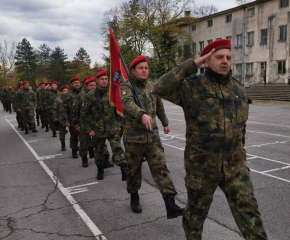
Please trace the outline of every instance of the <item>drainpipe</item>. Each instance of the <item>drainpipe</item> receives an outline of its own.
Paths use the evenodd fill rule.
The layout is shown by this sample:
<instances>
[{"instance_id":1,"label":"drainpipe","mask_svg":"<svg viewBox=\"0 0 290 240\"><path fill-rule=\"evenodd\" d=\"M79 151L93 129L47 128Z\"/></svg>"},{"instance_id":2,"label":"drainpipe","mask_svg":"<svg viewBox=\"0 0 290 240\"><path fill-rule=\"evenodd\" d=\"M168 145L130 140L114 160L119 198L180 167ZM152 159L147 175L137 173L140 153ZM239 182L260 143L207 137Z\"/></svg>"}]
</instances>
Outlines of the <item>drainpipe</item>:
<instances>
[{"instance_id":1,"label":"drainpipe","mask_svg":"<svg viewBox=\"0 0 290 240\"><path fill-rule=\"evenodd\" d=\"M242 83L244 86L245 82L245 42L246 38L245 34L246 28L246 10L244 7L243 22L242 39Z\"/></svg>"}]
</instances>

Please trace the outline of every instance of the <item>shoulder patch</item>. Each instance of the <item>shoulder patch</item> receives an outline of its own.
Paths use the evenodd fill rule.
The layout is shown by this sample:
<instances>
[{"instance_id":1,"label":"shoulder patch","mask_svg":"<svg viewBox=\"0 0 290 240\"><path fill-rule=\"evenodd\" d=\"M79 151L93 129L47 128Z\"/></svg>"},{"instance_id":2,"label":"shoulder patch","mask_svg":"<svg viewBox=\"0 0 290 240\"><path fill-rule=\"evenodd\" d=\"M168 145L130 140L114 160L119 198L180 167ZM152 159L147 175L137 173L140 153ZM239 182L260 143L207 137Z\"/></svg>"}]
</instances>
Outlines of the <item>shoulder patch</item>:
<instances>
[{"instance_id":1,"label":"shoulder patch","mask_svg":"<svg viewBox=\"0 0 290 240\"><path fill-rule=\"evenodd\" d=\"M123 96L127 95L127 89L120 89L121 95Z\"/></svg>"}]
</instances>

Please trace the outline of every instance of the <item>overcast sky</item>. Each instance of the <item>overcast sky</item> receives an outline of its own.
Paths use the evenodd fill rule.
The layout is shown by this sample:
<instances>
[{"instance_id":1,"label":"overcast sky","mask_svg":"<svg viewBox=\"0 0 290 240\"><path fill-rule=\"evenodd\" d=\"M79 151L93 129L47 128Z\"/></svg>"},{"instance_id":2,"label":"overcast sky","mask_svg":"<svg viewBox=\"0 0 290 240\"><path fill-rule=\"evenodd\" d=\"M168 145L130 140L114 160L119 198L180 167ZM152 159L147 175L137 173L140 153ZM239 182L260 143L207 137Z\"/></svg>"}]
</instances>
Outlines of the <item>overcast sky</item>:
<instances>
[{"instance_id":1,"label":"overcast sky","mask_svg":"<svg viewBox=\"0 0 290 240\"><path fill-rule=\"evenodd\" d=\"M59 45L68 56L68 60L72 60L78 49L82 47L87 51L91 58L93 63L96 61L102 62L102 54L107 54L103 49L103 37L101 36L100 25L104 12L126 1L124 0L0 0L0 42L4 39L19 42L24 38L28 39L32 46L37 49L43 43L47 44L52 50ZM195 0L195 6L208 5L213 5L217 7L219 11L235 7L235 0L224 0L220 1L212 0Z\"/></svg>"}]
</instances>

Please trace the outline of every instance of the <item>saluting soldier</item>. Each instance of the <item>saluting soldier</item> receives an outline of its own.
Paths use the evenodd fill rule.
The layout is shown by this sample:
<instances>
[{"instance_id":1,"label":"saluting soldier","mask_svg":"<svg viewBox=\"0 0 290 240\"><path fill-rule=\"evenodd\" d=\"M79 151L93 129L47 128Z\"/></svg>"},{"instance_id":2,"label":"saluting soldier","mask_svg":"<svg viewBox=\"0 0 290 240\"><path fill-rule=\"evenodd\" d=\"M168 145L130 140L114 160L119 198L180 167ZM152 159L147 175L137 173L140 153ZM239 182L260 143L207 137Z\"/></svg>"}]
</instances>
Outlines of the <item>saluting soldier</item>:
<instances>
[{"instance_id":1,"label":"saluting soldier","mask_svg":"<svg viewBox=\"0 0 290 240\"><path fill-rule=\"evenodd\" d=\"M126 181L126 162L123 149L121 147L121 142L118 130L119 127L116 120L116 109L110 104L107 71L102 71L97 74L97 88L93 91L90 92L85 96L84 105L81 110L81 114L80 121L82 129L92 137L92 142L95 149L95 162L98 168L97 179L100 180L104 179L104 169L105 153L104 149L106 140L108 140L111 146L112 151L117 165L120 167L122 175L122 181Z\"/></svg>"},{"instance_id":2,"label":"saluting soldier","mask_svg":"<svg viewBox=\"0 0 290 240\"><path fill-rule=\"evenodd\" d=\"M53 119L54 125L59 127L59 139L61 143L61 149L62 151L66 151L65 138L65 136L67 132L66 127L66 123L64 120L64 114L62 105L63 103L63 97L68 91L70 87L67 85L65 85L60 88L61 94L61 96L57 97L54 102L53 109Z\"/></svg>"},{"instance_id":3,"label":"saluting soldier","mask_svg":"<svg viewBox=\"0 0 290 240\"><path fill-rule=\"evenodd\" d=\"M148 79L149 73L147 59L145 56L139 56L134 59L130 65L132 73L132 80L134 83L141 101L144 105L144 110L139 106L132 90L132 86L129 81L123 82L120 87L120 95L124 111L124 134L123 138L125 149L125 154L128 165L127 174L127 190L131 197L131 208L134 213L142 213L142 208L140 204L138 191L141 187L142 178L141 173L142 160L144 156L148 163L153 178L164 199L167 212L167 219L174 218L183 215L183 209L176 205L174 197L177 193L173 184L171 174L167 167L164 152L159 134L159 130L156 121L156 116L159 118L164 128L164 133L168 134L170 130L168 124L169 124L161 98L157 96L154 90L154 83Z\"/></svg>"}]
</instances>

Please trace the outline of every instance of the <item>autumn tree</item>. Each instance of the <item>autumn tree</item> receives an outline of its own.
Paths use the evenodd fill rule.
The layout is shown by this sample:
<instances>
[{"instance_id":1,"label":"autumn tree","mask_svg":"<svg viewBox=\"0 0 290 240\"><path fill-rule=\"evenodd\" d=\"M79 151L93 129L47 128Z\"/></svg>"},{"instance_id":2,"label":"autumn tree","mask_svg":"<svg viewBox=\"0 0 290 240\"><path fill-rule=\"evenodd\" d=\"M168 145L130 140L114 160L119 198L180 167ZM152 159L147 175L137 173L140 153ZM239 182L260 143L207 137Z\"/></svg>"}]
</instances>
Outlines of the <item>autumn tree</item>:
<instances>
[{"instance_id":1,"label":"autumn tree","mask_svg":"<svg viewBox=\"0 0 290 240\"><path fill-rule=\"evenodd\" d=\"M200 6L197 10L199 18L200 17L208 16L213 14L219 11L218 10L214 5L202 5L204 6Z\"/></svg>"},{"instance_id":2,"label":"autumn tree","mask_svg":"<svg viewBox=\"0 0 290 240\"><path fill-rule=\"evenodd\" d=\"M246 4L248 1L249 0L236 0L236 3L238 6Z\"/></svg>"},{"instance_id":3,"label":"autumn tree","mask_svg":"<svg viewBox=\"0 0 290 240\"><path fill-rule=\"evenodd\" d=\"M15 61L14 57L15 53L16 45L14 41L9 41L5 39L4 38L3 43L1 40L0 45L0 83L6 85L6 84L11 82L11 74L13 71L15 63Z\"/></svg>"}]
</instances>

